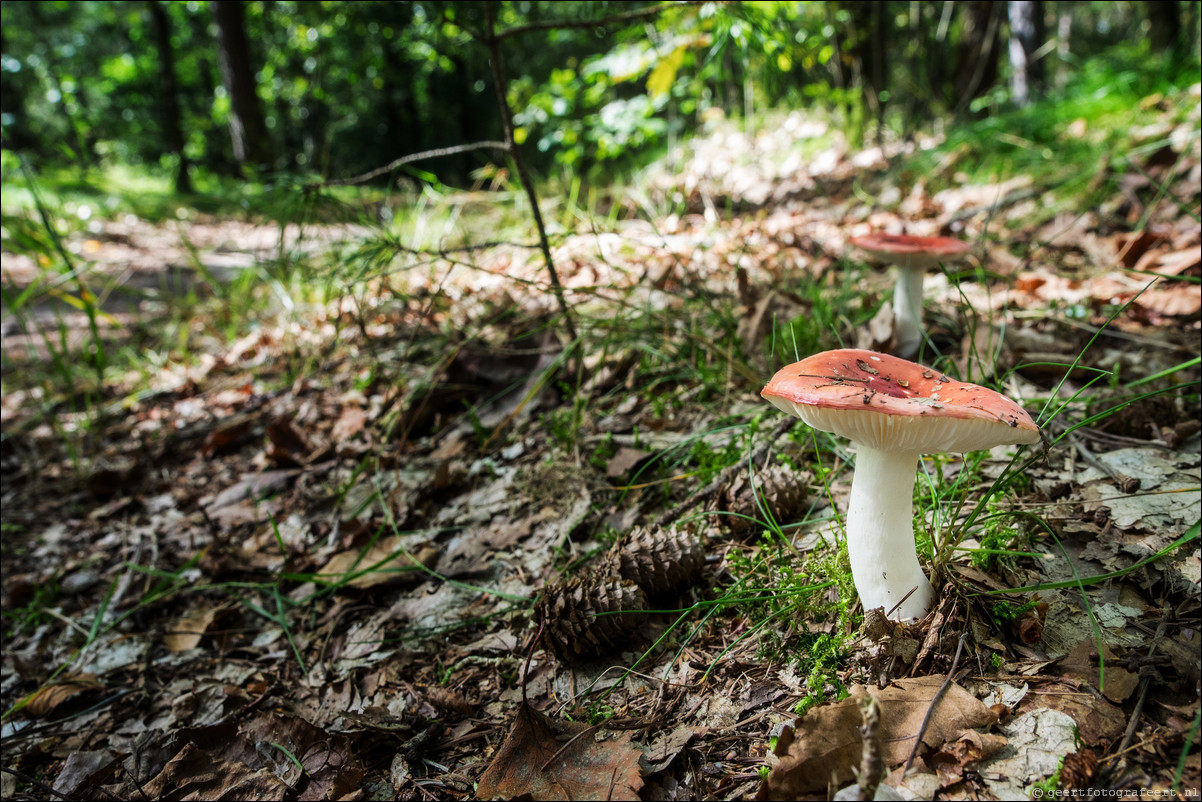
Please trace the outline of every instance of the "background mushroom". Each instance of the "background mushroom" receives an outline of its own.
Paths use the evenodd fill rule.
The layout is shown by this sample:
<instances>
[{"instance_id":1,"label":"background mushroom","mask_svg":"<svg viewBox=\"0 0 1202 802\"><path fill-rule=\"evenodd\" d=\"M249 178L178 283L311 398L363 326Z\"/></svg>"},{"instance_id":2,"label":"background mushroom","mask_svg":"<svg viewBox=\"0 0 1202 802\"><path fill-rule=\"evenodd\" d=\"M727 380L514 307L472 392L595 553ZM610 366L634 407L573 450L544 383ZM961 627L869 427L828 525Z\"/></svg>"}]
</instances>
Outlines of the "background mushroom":
<instances>
[{"instance_id":1,"label":"background mushroom","mask_svg":"<svg viewBox=\"0 0 1202 802\"><path fill-rule=\"evenodd\" d=\"M918 354L923 334L922 316L923 294L923 277L926 270L942 261L948 261L960 258L970 250L971 246L962 240L946 237L925 237L875 233L849 239L852 244L881 260L898 267L898 277L895 285L893 305L897 345L894 352L901 357L909 358Z\"/></svg>"},{"instance_id":2,"label":"background mushroom","mask_svg":"<svg viewBox=\"0 0 1202 802\"><path fill-rule=\"evenodd\" d=\"M1005 444L1030 444L1040 441L1039 429L1023 407L987 387L955 381L935 370L892 356L860 349L843 349L820 353L780 369L760 393L783 411L796 415L813 428L845 436L856 444L856 462L846 519L847 545L854 581L865 610L883 606L887 613L907 596L893 616L911 620L925 615L934 593L918 561L915 546L912 498L918 458L924 453L973 451Z\"/></svg>"}]
</instances>

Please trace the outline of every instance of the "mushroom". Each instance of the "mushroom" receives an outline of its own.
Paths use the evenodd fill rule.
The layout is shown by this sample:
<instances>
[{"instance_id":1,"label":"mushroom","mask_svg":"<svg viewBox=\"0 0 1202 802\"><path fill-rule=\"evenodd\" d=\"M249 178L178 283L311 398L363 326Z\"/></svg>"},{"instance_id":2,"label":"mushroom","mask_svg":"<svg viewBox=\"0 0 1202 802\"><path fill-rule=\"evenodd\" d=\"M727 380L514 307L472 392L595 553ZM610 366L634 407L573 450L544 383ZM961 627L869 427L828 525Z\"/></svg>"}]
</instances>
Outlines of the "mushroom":
<instances>
[{"instance_id":1,"label":"mushroom","mask_svg":"<svg viewBox=\"0 0 1202 802\"><path fill-rule=\"evenodd\" d=\"M974 451L1006 444L1032 444L1040 441L1040 430L1022 406L986 387L955 381L937 371L897 357L859 349L845 349L822 352L780 369L760 394L786 413L794 414L813 428L847 437L856 445L856 461L846 519L846 539L854 582L865 610L883 607L888 615L895 608L900 619L920 619L930 607L934 592L917 559L912 509L917 460L925 453Z\"/></svg>"},{"instance_id":2,"label":"mushroom","mask_svg":"<svg viewBox=\"0 0 1202 802\"><path fill-rule=\"evenodd\" d=\"M917 355L923 334L922 318L923 272L941 261L959 258L969 251L971 246L962 240L946 237L927 237L874 233L869 235L849 239L852 244L881 260L897 266L899 271L894 293L893 307L897 340L896 353L906 359Z\"/></svg>"}]
</instances>

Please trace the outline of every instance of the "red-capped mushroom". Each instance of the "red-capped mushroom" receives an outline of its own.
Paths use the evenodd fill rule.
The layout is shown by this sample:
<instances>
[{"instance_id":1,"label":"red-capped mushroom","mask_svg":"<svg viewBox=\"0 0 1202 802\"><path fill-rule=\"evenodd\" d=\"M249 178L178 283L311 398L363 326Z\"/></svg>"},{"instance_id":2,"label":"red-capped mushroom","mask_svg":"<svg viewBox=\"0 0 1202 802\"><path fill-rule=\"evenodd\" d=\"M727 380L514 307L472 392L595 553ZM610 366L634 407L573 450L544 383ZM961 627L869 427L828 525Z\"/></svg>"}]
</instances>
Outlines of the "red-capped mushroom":
<instances>
[{"instance_id":1,"label":"red-capped mushroom","mask_svg":"<svg viewBox=\"0 0 1202 802\"><path fill-rule=\"evenodd\" d=\"M849 239L852 244L881 260L897 266L899 270L898 279L895 286L893 306L897 339L896 354L908 358L917 355L922 339L923 274L926 270L942 261L949 261L960 258L970 250L971 246L962 240L946 237L927 237L875 233Z\"/></svg>"},{"instance_id":2,"label":"red-capped mushroom","mask_svg":"<svg viewBox=\"0 0 1202 802\"><path fill-rule=\"evenodd\" d=\"M846 519L847 545L854 581L865 610L883 606L887 613L900 603L895 614L903 620L924 616L934 593L917 559L912 516L912 498L918 458L925 453L974 451L1006 444L1032 444L1040 441L1039 428L1020 405L988 388L953 380L937 371L897 357L860 349L844 349L821 353L780 369L760 394L783 411L796 415L813 428L848 437L856 446L856 462Z\"/></svg>"}]
</instances>

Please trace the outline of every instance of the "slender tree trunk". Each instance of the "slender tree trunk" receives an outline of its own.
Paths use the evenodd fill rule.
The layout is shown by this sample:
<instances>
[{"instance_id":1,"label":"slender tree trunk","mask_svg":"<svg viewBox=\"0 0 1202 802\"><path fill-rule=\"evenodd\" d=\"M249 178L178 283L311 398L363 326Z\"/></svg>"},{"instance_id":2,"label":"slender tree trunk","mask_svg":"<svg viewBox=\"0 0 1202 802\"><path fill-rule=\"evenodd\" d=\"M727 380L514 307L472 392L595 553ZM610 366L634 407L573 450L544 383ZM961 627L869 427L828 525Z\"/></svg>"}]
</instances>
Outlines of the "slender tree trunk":
<instances>
[{"instance_id":1,"label":"slender tree trunk","mask_svg":"<svg viewBox=\"0 0 1202 802\"><path fill-rule=\"evenodd\" d=\"M1 70L0 75L0 114L10 122L5 126L5 136L2 144L5 149L22 150L36 146L38 141L29 128L25 102L26 91L21 81L17 81L17 74L8 70ZM6 53L10 51L2 29L0 29L0 53Z\"/></svg>"},{"instance_id":2,"label":"slender tree trunk","mask_svg":"<svg viewBox=\"0 0 1202 802\"><path fill-rule=\"evenodd\" d=\"M1155 51L1165 53L1171 59L1175 61L1185 52L1186 28L1182 23L1179 0L1154 0L1143 4L1150 24L1150 40Z\"/></svg>"},{"instance_id":3,"label":"slender tree trunk","mask_svg":"<svg viewBox=\"0 0 1202 802\"><path fill-rule=\"evenodd\" d=\"M147 0L150 13L161 67L162 124L167 140L167 144L176 155L178 163L175 183L176 194L187 194L192 192L189 174L189 166L186 154L175 64L175 57L171 40L171 25L165 9L159 0Z\"/></svg>"},{"instance_id":4,"label":"slender tree trunk","mask_svg":"<svg viewBox=\"0 0 1202 802\"><path fill-rule=\"evenodd\" d=\"M1035 54L1045 43L1044 9L1042 0L1008 0L1008 14L1010 30L1009 47L1012 99L1017 106L1023 107L1041 95L1044 85L1044 63L1042 58L1037 59Z\"/></svg>"},{"instance_id":5,"label":"slender tree trunk","mask_svg":"<svg viewBox=\"0 0 1202 802\"><path fill-rule=\"evenodd\" d=\"M956 112L961 115L967 110L973 100L987 93L997 82L999 70L1000 33L1005 7L986 0L972 0L961 5L965 14L958 51L956 75Z\"/></svg>"},{"instance_id":6,"label":"slender tree trunk","mask_svg":"<svg viewBox=\"0 0 1202 802\"><path fill-rule=\"evenodd\" d=\"M72 111L72 105L68 100L58 69L58 60L52 47L46 46L34 48L42 60L46 76L58 97L56 105L62 112L74 139L77 160L82 171L86 173L95 162L94 139L87 126L87 110L84 91L78 91L73 94L76 110ZM50 27L50 23L43 18L39 3L33 3L29 6L36 27L45 29Z\"/></svg>"},{"instance_id":7,"label":"slender tree trunk","mask_svg":"<svg viewBox=\"0 0 1202 802\"><path fill-rule=\"evenodd\" d=\"M217 27L218 59L224 85L230 97L230 130L234 157L240 166L268 164L271 160L266 127L259 97L256 92L255 73L251 61L245 27L244 6L242 0L215 0L211 4Z\"/></svg>"}]
</instances>

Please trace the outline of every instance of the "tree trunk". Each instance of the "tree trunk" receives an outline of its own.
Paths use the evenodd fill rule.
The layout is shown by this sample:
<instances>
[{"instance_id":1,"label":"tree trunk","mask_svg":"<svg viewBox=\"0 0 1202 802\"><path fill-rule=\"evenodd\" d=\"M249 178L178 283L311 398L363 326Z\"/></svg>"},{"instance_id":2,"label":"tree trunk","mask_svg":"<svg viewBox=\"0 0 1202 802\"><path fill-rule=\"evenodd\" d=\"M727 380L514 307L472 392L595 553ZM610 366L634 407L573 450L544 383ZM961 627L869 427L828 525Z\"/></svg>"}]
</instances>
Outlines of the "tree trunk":
<instances>
[{"instance_id":1,"label":"tree trunk","mask_svg":"<svg viewBox=\"0 0 1202 802\"><path fill-rule=\"evenodd\" d=\"M1150 38L1154 51L1164 53L1175 62L1185 51L1187 28L1182 24L1179 0L1154 0L1143 4L1150 24Z\"/></svg>"},{"instance_id":2,"label":"tree trunk","mask_svg":"<svg viewBox=\"0 0 1202 802\"><path fill-rule=\"evenodd\" d=\"M0 70L0 113L8 122L4 129L3 148L19 151L35 147L38 143L36 138L29 129L25 103L25 88L22 82L18 80L18 74L10 70ZM0 29L0 53L7 53L11 52L4 37L3 29Z\"/></svg>"},{"instance_id":3,"label":"tree trunk","mask_svg":"<svg viewBox=\"0 0 1202 802\"><path fill-rule=\"evenodd\" d=\"M955 86L956 112L958 116L968 110L972 101L988 92L998 82L1001 21L1006 9L999 3L995 4L989 0L972 0L961 5L964 15L958 49Z\"/></svg>"},{"instance_id":4,"label":"tree trunk","mask_svg":"<svg viewBox=\"0 0 1202 802\"><path fill-rule=\"evenodd\" d=\"M848 51L852 58L854 70L860 78L862 91L862 103L866 118L871 112L876 124L875 140L878 146L881 142L884 117L884 107L887 100L887 58L889 17L886 3L845 2L840 5L851 15L851 33L849 37Z\"/></svg>"},{"instance_id":5,"label":"tree trunk","mask_svg":"<svg viewBox=\"0 0 1202 802\"><path fill-rule=\"evenodd\" d=\"M148 0L148 6L152 20L161 69L162 123L168 146L176 154L178 163L175 181L176 194L188 194L192 192L189 174L189 166L186 154L175 64L175 57L172 45L170 21L162 4L157 0Z\"/></svg>"},{"instance_id":6,"label":"tree trunk","mask_svg":"<svg viewBox=\"0 0 1202 802\"><path fill-rule=\"evenodd\" d=\"M232 146L235 159L240 166L268 164L271 159L266 127L259 98L256 91L255 71L252 67L245 27L244 7L242 0L216 0L211 4L217 27L218 60L223 82L230 99L230 111L229 118Z\"/></svg>"},{"instance_id":7,"label":"tree trunk","mask_svg":"<svg viewBox=\"0 0 1202 802\"><path fill-rule=\"evenodd\" d=\"M1012 73L1011 78L1012 99L1017 106L1024 107L1042 95L1044 84L1044 61L1034 55L1045 43L1044 9L1042 0L1008 0L1008 14L1010 30L1009 53Z\"/></svg>"}]
</instances>

